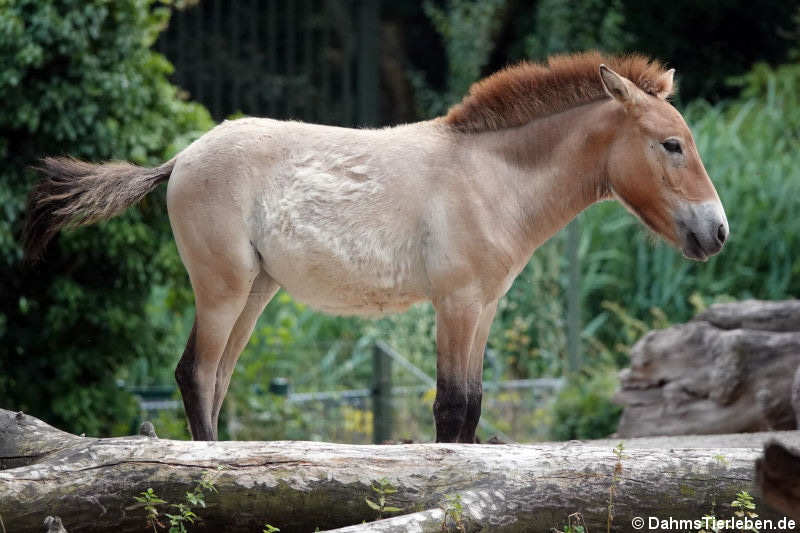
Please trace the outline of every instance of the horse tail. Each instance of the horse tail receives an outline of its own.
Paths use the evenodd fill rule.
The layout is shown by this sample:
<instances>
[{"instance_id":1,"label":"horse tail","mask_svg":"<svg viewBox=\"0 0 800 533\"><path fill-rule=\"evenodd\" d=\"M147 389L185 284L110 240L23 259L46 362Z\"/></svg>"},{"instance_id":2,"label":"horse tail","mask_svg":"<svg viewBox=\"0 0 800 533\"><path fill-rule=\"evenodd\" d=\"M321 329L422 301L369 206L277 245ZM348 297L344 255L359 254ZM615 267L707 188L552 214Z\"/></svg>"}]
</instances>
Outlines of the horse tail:
<instances>
[{"instance_id":1,"label":"horse tail","mask_svg":"<svg viewBox=\"0 0 800 533\"><path fill-rule=\"evenodd\" d=\"M30 193L27 206L27 217L23 234L23 244L26 260L35 261L41 257L48 243L61 228L82 226L115 216L143 198L158 185L168 180L175 164L174 159L154 168L144 168L125 162L113 162L94 164L67 157L49 157L41 160L35 168L44 176Z\"/></svg>"}]
</instances>

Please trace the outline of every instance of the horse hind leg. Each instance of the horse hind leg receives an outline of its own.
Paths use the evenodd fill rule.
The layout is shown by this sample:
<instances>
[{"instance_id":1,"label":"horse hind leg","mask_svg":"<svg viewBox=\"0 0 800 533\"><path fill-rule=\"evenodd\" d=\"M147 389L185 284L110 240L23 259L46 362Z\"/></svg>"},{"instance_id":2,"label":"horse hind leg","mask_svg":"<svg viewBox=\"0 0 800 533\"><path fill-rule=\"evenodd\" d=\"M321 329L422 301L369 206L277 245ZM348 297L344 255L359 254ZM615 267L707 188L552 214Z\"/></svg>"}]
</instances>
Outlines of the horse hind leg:
<instances>
[{"instance_id":1,"label":"horse hind leg","mask_svg":"<svg viewBox=\"0 0 800 533\"><path fill-rule=\"evenodd\" d=\"M255 252L247 242L227 246L225 254L212 254L207 246L198 246L190 249L185 246L179 246L190 277L195 295L196 314L194 326L184 353L176 368L175 376L182 396L193 439L198 440L217 440L217 429L213 422L213 411L217 377L217 370L237 321L247 305L252 286L260 268Z\"/></svg>"},{"instance_id":2,"label":"horse hind leg","mask_svg":"<svg viewBox=\"0 0 800 533\"><path fill-rule=\"evenodd\" d=\"M217 429L220 411L230 383L231 377L238 359L249 340L258 318L279 288L279 286L266 272L262 271L254 282L246 304L239 316L228 339L222 358L217 368L212 414L212 426Z\"/></svg>"}]
</instances>

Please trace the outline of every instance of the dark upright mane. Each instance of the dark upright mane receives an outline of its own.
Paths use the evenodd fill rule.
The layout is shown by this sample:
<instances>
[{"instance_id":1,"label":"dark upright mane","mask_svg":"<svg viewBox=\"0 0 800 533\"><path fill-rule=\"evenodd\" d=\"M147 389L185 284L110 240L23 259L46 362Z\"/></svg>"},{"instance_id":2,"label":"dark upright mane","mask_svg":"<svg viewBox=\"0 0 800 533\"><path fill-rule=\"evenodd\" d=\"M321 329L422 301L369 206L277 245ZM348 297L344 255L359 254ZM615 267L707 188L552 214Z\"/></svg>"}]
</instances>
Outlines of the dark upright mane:
<instances>
[{"instance_id":1,"label":"dark upright mane","mask_svg":"<svg viewBox=\"0 0 800 533\"><path fill-rule=\"evenodd\" d=\"M465 132L478 132L519 126L534 119L608 97L600 81L599 64L605 64L619 74L627 78L646 93L663 98L667 96L667 88L662 76L666 71L660 62L639 55L609 56L596 52L586 52L581 54L553 56L544 64L525 62L502 70L474 84L461 102L452 107L442 121L458 130Z\"/></svg>"}]
</instances>

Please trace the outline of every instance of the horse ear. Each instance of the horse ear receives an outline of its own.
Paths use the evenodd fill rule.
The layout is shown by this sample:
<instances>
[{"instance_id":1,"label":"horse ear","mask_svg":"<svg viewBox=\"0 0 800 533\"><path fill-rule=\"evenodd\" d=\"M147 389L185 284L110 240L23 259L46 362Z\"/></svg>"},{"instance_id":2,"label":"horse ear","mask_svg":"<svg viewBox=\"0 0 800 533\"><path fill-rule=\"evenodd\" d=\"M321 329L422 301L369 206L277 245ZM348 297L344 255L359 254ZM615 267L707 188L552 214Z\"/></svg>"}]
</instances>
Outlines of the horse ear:
<instances>
[{"instance_id":1,"label":"horse ear","mask_svg":"<svg viewBox=\"0 0 800 533\"><path fill-rule=\"evenodd\" d=\"M609 68L605 64L601 64L599 68L600 76L605 91L613 98L624 104L631 102L633 95L624 78Z\"/></svg>"},{"instance_id":2,"label":"horse ear","mask_svg":"<svg viewBox=\"0 0 800 533\"><path fill-rule=\"evenodd\" d=\"M661 98L666 98L672 94L674 87L674 79L675 69L671 68L660 76L658 80L658 89L657 96Z\"/></svg>"}]
</instances>

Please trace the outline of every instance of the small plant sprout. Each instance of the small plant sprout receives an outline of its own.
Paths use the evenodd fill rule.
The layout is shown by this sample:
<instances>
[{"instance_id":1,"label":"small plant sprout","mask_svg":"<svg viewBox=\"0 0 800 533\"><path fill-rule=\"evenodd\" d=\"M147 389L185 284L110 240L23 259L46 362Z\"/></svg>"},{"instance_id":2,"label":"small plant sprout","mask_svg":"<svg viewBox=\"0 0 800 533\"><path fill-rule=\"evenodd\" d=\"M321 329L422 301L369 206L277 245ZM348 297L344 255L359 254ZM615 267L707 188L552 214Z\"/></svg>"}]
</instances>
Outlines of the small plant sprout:
<instances>
[{"instance_id":1,"label":"small plant sprout","mask_svg":"<svg viewBox=\"0 0 800 533\"><path fill-rule=\"evenodd\" d=\"M382 519L384 513L392 513L402 511L402 508L386 505L387 496L393 494L397 493L397 489L393 486L387 478L382 478L371 484L371 489L378 495L377 502L370 500L368 497L364 499L368 506L378 512L378 519Z\"/></svg>"},{"instance_id":2,"label":"small plant sprout","mask_svg":"<svg viewBox=\"0 0 800 533\"><path fill-rule=\"evenodd\" d=\"M614 516L614 499L617 489L617 484L620 478L622 471L622 460L624 456L624 443L622 441L612 450L617 459L612 475L611 484L609 488L608 510L607 523L607 533L611 533L611 528Z\"/></svg>"},{"instance_id":3,"label":"small plant sprout","mask_svg":"<svg viewBox=\"0 0 800 533\"><path fill-rule=\"evenodd\" d=\"M171 504L157 496L151 487L140 493L142 496L133 496L137 503L145 509L147 526L152 528L154 532L158 533L159 528L166 528L164 524L159 521L158 505L168 505L175 509L174 513L163 513L169 520L169 533L187 533L187 524L191 524L200 519L192 509L194 507L206 508L205 493L217 492L214 481L208 472L204 472L193 490L187 491L185 495L185 503Z\"/></svg>"},{"instance_id":4,"label":"small plant sprout","mask_svg":"<svg viewBox=\"0 0 800 533\"><path fill-rule=\"evenodd\" d=\"M719 533L719 528L716 521L716 496L712 496L712 501L711 508L709 512L701 517L702 523L707 527L703 527L698 530L698 533Z\"/></svg>"},{"instance_id":5,"label":"small plant sprout","mask_svg":"<svg viewBox=\"0 0 800 533\"><path fill-rule=\"evenodd\" d=\"M741 491L737 493L735 500L729 504L733 509L735 518L755 520L759 516L756 512L756 505L751 495L746 491ZM716 517L712 509L712 512L702 517L705 527L698 530L698 533L721 533L724 528L724 520ZM760 533L755 526L739 530L743 532Z\"/></svg>"},{"instance_id":6,"label":"small plant sprout","mask_svg":"<svg viewBox=\"0 0 800 533\"><path fill-rule=\"evenodd\" d=\"M216 481L215 480L210 472L206 471L201 475L201 479L199 483L199 487L204 490L209 492L216 493L218 492L215 486ZM220 471L224 469L222 465L217 467L217 471Z\"/></svg>"},{"instance_id":7,"label":"small plant sprout","mask_svg":"<svg viewBox=\"0 0 800 533\"><path fill-rule=\"evenodd\" d=\"M280 532L280 529L273 526L267 523L265 523L264 528L261 533L273 533Z\"/></svg>"},{"instance_id":8,"label":"small plant sprout","mask_svg":"<svg viewBox=\"0 0 800 533\"><path fill-rule=\"evenodd\" d=\"M734 513L735 517L755 519L759 516L756 512L756 506L752 496L746 491L740 491L737 495L735 500L731 503L731 507L735 509ZM754 527L746 529L754 533L759 533L759 530Z\"/></svg>"},{"instance_id":9,"label":"small plant sprout","mask_svg":"<svg viewBox=\"0 0 800 533\"><path fill-rule=\"evenodd\" d=\"M170 524L169 533L187 533L186 524L189 523L194 523L198 516L192 511L190 506L182 503L178 504L174 504L171 506L177 509L175 514L164 513L170 519Z\"/></svg>"},{"instance_id":10,"label":"small plant sprout","mask_svg":"<svg viewBox=\"0 0 800 533\"><path fill-rule=\"evenodd\" d=\"M554 533L587 533L587 529L584 522L581 512L576 512L569 515L568 518L567 524L563 526L564 530L559 530L554 528Z\"/></svg>"},{"instance_id":11,"label":"small plant sprout","mask_svg":"<svg viewBox=\"0 0 800 533\"><path fill-rule=\"evenodd\" d=\"M141 496L134 496L134 500L143 505L146 515L146 522L148 527L152 527L153 531L156 532L158 527L165 527L158 519L159 513L156 506L160 504L165 504L166 501L158 497L154 492L152 488L148 488L146 491L140 492Z\"/></svg>"},{"instance_id":12,"label":"small plant sprout","mask_svg":"<svg viewBox=\"0 0 800 533\"><path fill-rule=\"evenodd\" d=\"M701 519L703 524L707 524L708 528L702 528L698 530L698 533L720 533L720 530L718 526L716 517L712 514L706 514Z\"/></svg>"},{"instance_id":13,"label":"small plant sprout","mask_svg":"<svg viewBox=\"0 0 800 533\"><path fill-rule=\"evenodd\" d=\"M729 462L725 456L721 454L718 454L713 456L714 460L721 465L726 466L730 463Z\"/></svg>"},{"instance_id":14,"label":"small plant sprout","mask_svg":"<svg viewBox=\"0 0 800 533\"><path fill-rule=\"evenodd\" d=\"M445 497L445 506L443 507L444 515L442 523L442 531L445 532L450 531L447 522L449 517L455 525L457 531L464 533L466 530L463 521L463 505L459 493L454 495L449 495Z\"/></svg>"}]
</instances>

